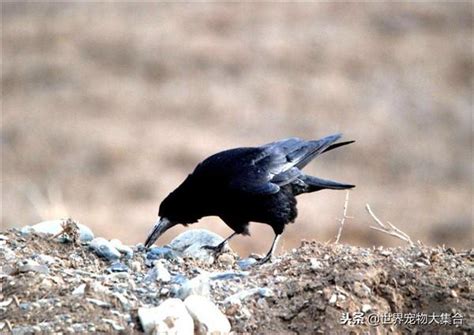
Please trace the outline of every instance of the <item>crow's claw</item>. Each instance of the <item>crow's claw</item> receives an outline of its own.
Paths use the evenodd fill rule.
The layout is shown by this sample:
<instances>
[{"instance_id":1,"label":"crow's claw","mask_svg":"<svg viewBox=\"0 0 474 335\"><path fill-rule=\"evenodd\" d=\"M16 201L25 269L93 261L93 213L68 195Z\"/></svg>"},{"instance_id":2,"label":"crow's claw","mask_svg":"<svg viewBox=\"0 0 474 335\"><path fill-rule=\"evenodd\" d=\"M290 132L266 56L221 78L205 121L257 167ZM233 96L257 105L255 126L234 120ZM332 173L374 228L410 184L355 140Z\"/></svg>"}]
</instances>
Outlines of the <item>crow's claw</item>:
<instances>
[{"instance_id":1,"label":"crow's claw","mask_svg":"<svg viewBox=\"0 0 474 335\"><path fill-rule=\"evenodd\" d=\"M265 257L256 259L258 261L254 264L258 265L261 265L268 262L271 262L272 258L272 254L267 254Z\"/></svg>"},{"instance_id":2,"label":"crow's claw","mask_svg":"<svg viewBox=\"0 0 474 335\"><path fill-rule=\"evenodd\" d=\"M206 245L205 245L200 248L202 249L206 249L212 251L217 255L221 253L222 253L225 244L222 243L216 246Z\"/></svg>"}]
</instances>

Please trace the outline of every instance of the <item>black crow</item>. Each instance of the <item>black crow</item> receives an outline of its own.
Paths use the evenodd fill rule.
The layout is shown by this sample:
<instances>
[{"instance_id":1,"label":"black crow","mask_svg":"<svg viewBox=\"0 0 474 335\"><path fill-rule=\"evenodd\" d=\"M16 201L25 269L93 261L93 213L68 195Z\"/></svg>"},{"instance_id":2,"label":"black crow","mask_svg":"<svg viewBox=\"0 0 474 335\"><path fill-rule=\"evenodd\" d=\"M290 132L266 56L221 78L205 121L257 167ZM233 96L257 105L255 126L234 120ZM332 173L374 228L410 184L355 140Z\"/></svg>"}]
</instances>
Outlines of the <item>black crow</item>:
<instances>
[{"instance_id":1,"label":"black crow","mask_svg":"<svg viewBox=\"0 0 474 335\"><path fill-rule=\"evenodd\" d=\"M317 140L306 141L298 138L290 138L274 142L258 147L247 147L232 149L220 152L211 156L198 165L182 184L165 198L159 208L159 219L146 240L145 247L149 247L167 230L177 224L189 225L206 216L218 216L235 232L217 246L205 246L219 253L227 241L237 234L249 235L248 225L250 221L268 224L273 228L275 235L271 248L265 257L259 263L267 262L272 256L279 238L287 224L293 222L297 215L296 200L295 196L325 189L333 189L337 190L353 188L354 185L340 183L307 175L300 170L321 153L355 142L351 141L335 143L342 135L336 134Z\"/></svg>"}]
</instances>

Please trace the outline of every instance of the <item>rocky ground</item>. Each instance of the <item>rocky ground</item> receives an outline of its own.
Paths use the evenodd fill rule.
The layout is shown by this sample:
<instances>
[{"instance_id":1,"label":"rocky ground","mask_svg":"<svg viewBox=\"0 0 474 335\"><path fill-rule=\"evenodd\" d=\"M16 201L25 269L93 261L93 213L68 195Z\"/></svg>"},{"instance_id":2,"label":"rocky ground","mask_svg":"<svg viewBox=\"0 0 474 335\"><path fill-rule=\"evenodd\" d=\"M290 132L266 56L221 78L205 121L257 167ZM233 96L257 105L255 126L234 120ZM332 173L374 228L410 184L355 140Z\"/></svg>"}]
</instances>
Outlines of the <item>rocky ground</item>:
<instances>
[{"instance_id":1,"label":"rocky ground","mask_svg":"<svg viewBox=\"0 0 474 335\"><path fill-rule=\"evenodd\" d=\"M49 235L30 228L19 230L13 229L0 233L0 255L2 290L0 294L0 332L17 334L48 333L149 333L173 330L182 333L202 333L215 331L239 333L380 333L430 332L464 334L472 333L474 327L472 290L474 251L470 250L459 252L451 248L421 246L390 248L363 248L346 245L302 241L301 246L277 257L269 264L255 265L253 258L241 259L229 249L216 259L195 246L215 242L221 238L205 231L189 231L166 247L155 247L147 251L140 245L126 247L116 240L92 239L91 232L70 222L66 225L50 222L60 234Z\"/></svg>"}]
</instances>

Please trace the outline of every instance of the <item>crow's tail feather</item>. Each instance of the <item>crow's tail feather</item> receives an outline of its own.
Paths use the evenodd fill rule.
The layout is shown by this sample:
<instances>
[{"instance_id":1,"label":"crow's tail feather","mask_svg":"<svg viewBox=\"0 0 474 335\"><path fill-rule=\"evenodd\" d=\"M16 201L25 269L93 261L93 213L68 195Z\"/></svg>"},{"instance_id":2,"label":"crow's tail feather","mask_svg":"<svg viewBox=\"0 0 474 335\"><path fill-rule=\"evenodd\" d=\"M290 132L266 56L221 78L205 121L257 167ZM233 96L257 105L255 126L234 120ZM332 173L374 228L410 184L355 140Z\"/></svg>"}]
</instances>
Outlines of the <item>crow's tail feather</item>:
<instances>
[{"instance_id":1,"label":"crow's tail feather","mask_svg":"<svg viewBox=\"0 0 474 335\"><path fill-rule=\"evenodd\" d=\"M335 143L331 145L321 152L323 153L337 148L342 146L350 144L356 142L353 140L349 141L342 142L336 143Z\"/></svg>"}]
</instances>

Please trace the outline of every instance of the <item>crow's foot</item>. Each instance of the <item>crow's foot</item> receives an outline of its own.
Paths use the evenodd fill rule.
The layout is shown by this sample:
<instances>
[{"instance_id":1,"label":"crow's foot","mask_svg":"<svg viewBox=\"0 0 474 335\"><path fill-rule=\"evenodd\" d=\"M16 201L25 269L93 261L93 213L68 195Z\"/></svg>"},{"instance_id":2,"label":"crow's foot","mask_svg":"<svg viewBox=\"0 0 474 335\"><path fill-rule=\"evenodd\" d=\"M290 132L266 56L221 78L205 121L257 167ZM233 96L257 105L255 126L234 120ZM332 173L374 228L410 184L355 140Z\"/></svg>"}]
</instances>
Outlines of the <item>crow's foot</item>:
<instances>
[{"instance_id":1,"label":"crow's foot","mask_svg":"<svg viewBox=\"0 0 474 335\"><path fill-rule=\"evenodd\" d=\"M271 262L272 258L272 254L267 254L265 257L257 259L256 265L261 265L268 262Z\"/></svg>"},{"instance_id":2,"label":"crow's foot","mask_svg":"<svg viewBox=\"0 0 474 335\"><path fill-rule=\"evenodd\" d=\"M216 246L206 245L201 247L201 249L206 249L211 251L216 255L218 255L222 253L224 249L225 243L220 243L220 244Z\"/></svg>"}]
</instances>

